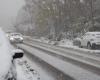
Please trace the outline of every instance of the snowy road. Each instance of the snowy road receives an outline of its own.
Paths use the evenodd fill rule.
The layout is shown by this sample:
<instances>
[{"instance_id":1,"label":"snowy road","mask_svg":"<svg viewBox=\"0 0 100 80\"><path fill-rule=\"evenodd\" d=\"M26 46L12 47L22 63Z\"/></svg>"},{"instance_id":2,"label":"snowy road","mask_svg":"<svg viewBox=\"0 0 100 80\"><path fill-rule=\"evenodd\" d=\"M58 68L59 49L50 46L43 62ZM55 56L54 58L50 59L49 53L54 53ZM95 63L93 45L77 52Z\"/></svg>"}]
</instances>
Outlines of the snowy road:
<instances>
[{"instance_id":1,"label":"snowy road","mask_svg":"<svg viewBox=\"0 0 100 80\"><path fill-rule=\"evenodd\" d=\"M40 42L32 40L26 40L25 39L24 44L20 44L16 45L18 46L24 50L25 50L27 55L26 54L27 58L26 59L28 60L31 65L32 66L39 72L42 80L68 80L66 79L71 80L100 80L100 58L99 60L100 54L96 54L89 52L85 52L80 50L80 51L68 48L67 49L50 45ZM64 76L61 75L63 74ZM66 78L65 76L66 74Z\"/></svg>"},{"instance_id":2,"label":"snowy road","mask_svg":"<svg viewBox=\"0 0 100 80\"><path fill-rule=\"evenodd\" d=\"M25 44L36 48L45 52L50 55L57 56L64 60L66 60L72 63L82 67L85 68L87 68L89 70L100 74L99 69L100 71L100 57L99 59L100 55L100 54L96 54L90 53L81 52L69 49L65 49L54 46L41 43L37 42L33 42L35 41L31 42L27 42L29 43L25 42ZM49 50L50 53L48 53ZM49 54L52 53L54 54ZM77 64L78 63L80 64Z\"/></svg>"},{"instance_id":3,"label":"snowy road","mask_svg":"<svg viewBox=\"0 0 100 80\"><path fill-rule=\"evenodd\" d=\"M69 62L63 61L65 60L60 59L57 57L52 56L47 54L47 53L35 48L33 48L33 47L21 44L19 44L19 46L31 54L34 55L47 63L51 65L55 68L56 68L67 75L68 77L68 75L72 77L73 78L68 79L69 80L75 80L73 79L80 80L100 80L100 76L99 75L89 71L85 69L81 68L81 65L80 67L73 64ZM67 80L67 77L66 79L64 80Z\"/></svg>"},{"instance_id":4,"label":"snowy road","mask_svg":"<svg viewBox=\"0 0 100 80\"><path fill-rule=\"evenodd\" d=\"M30 64L32 68L38 71L40 76L40 80L60 80L60 77L58 76L60 76L60 72L58 71L57 71L47 64L45 63L41 60L40 60L34 56L30 55L28 55L26 54L25 60L27 60L29 64ZM66 79L61 79L61 80L65 80Z\"/></svg>"},{"instance_id":5,"label":"snowy road","mask_svg":"<svg viewBox=\"0 0 100 80\"><path fill-rule=\"evenodd\" d=\"M56 70L52 67L43 61L36 57L26 52L25 53L25 54L22 60L24 61L28 61L27 62L30 67L38 72L40 79L41 80L66 80L66 75L65 78L63 74L62 76L62 73L60 71ZM17 65L18 79L19 80L35 80L33 76L33 79L28 79L26 75L25 74L24 72L23 74L22 66ZM73 80L69 78L71 77L67 77L68 79L69 80ZM33 75L27 74L31 77ZM25 72L25 69L24 70Z\"/></svg>"}]
</instances>

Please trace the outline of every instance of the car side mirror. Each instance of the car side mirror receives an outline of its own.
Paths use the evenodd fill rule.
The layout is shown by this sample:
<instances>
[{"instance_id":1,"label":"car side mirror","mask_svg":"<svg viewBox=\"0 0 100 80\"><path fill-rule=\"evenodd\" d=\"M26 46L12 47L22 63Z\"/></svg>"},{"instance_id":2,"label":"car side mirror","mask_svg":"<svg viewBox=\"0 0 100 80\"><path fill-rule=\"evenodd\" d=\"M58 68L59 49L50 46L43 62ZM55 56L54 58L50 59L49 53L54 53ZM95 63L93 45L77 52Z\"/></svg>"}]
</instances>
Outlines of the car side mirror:
<instances>
[{"instance_id":1,"label":"car side mirror","mask_svg":"<svg viewBox=\"0 0 100 80\"><path fill-rule=\"evenodd\" d=\"M13 54L13 59L22 58L24 55L24 51L20 49L15 49L17 50L13 50L14 56Z\"/></svg>"}]
</instances>

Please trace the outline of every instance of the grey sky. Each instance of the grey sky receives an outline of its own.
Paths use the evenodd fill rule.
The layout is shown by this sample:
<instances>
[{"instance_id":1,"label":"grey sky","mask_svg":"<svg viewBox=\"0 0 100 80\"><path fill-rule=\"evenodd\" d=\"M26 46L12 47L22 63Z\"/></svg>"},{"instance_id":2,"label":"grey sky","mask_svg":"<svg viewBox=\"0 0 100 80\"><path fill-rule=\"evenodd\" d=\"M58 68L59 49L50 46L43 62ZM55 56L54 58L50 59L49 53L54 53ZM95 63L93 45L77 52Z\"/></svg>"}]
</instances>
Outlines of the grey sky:
<instances>
[{"instance_id":1,"label":"grey sky","mask_svg":"<svg viewBox=\"0 0 100 80\"><path fill-rule=\"evenodd\" d=\"M0 0L0 26L10 26L11 24L14 20L19 10L24 4L24 0Z\"/></svg>"}]
</instances>

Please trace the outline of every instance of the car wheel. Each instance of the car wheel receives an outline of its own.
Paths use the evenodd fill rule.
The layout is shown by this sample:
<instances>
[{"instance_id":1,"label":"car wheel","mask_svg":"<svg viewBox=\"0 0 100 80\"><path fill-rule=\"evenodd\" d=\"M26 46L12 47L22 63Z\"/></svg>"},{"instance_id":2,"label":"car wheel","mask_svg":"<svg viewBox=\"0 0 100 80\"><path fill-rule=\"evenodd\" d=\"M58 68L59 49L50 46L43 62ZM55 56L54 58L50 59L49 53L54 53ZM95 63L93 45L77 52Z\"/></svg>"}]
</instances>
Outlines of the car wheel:
<instances>
[{"instance_id":1,"label":"car wheel","mask_svg":"<svg viewBox=\"0 0 100 80\"><path fill-rule=\"evenodd\" d=\"M92 47L90 43L87 43L87 47L88 49L92 49Z\"/></svg>"}]
</instances>

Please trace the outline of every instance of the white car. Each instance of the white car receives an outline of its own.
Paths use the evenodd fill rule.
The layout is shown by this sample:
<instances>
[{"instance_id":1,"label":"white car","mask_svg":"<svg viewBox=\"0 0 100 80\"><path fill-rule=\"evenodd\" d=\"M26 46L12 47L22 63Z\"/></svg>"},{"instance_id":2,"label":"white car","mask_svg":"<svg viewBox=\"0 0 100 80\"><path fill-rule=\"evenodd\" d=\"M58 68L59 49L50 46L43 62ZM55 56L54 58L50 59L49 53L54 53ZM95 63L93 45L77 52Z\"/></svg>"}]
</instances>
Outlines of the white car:
<instances>
[{"instance_id":1,"label":"white car","mask_svg":"<svg viewBox=\"0 0 100 80\"><path fill-rule=\"evenodd\" d=\"M12 43L17 42L18 43L22 43L23 41L23 36L19 33L11 33L9 38Z\"/></svg>"},{"instance_id":2,"label":"white car","mask_svg":"<svg viewBox=\"0 0 100 80\"><path fill-rule=\"evenodd\" d=\"M23 51L21 50L17 50L13 48L6 36L6 35L0 27L0 80L16 80L17 74L15 66L15 63L14 63L17 58L22 58L23 56Z\"/></svg>"},{"instance_id":3,"label":"white car","mask_svg":"<svg viewBox=\"0 0 100 80\"><path fill-rule=\"evenodd\" d=\"M82 36L81 39L81 47L85 46L86 47L89 49L93 49L99 46L100 46L100 32L86 32L88 33L84 33L86 34Z\"/></svg>"}]
</instances>

